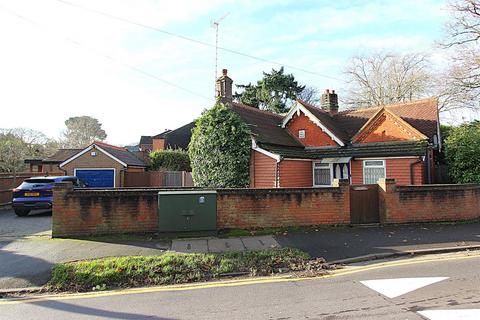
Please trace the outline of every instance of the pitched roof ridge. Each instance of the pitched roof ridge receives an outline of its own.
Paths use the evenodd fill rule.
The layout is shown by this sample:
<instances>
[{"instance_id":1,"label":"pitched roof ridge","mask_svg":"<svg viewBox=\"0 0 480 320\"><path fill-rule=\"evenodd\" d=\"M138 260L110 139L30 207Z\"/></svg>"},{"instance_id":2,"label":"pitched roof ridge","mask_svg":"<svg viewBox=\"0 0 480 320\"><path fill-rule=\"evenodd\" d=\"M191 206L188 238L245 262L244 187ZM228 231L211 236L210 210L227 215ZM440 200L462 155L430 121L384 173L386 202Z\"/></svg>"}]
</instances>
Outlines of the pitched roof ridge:
<instances>
[{"instance_id":1,"label":"pitched roof ridge","mask_svg":"<svg viewBox=\"0 0 480 320\"><path fill-rule=\"evenodd\" d=\"M123 151L129 151L125 148L113 145L100 141L94 141L93 144L106 147L109 148L118 150Z\"/></svg>"},{"instance_id":2,"label":"pitched roof ridge","mask_svg":"<svg viewBox=\"0 0 480 320\"><path fill-rule=\"evenodd\" d=\"M438 98L436 97L429 97L431 98L418 99L418 100L402 102L381 105L377 106L373 106L365 108L354 108L341 111L340 111L336 114L343 114L354 113L373 110L375 109L382 108L389 109L393 107L400 106L405 106L418 104L427 102L431 101L434 102L438 102Z\"/></svg>"},{"instance_id":3,"label":"pitched roof ridge","mask_svg":"<svg viewBox=\"0 0 480 320\"><path fill-rule=\"evenodd\" d=\"M256 112L261 113L279 118L283 118L284 116L285 115L278 114L268 111L257 108L240 103L236 102L231 102L232 105L240 107L246 109Z\"/></svg>"}]
</instances>

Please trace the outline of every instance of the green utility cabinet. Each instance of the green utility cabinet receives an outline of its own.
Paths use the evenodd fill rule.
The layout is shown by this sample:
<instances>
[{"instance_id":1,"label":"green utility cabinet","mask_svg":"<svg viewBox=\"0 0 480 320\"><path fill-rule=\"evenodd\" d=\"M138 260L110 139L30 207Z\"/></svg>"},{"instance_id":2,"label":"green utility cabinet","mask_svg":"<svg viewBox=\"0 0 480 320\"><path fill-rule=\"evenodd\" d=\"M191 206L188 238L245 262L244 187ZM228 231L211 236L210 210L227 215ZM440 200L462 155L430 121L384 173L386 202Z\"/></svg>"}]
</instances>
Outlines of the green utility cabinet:
<instances>
[{"instance_id":1,"label":"green utility cabinet","mask_svg":"<svg viewBox=\"0 0 480 320\"><path fill-rule=\"evenodd\" d=\"M158 202L159 232L178 232L201 231L211 231L216 230L216 199L217 193L213 190L203 190L193 191L163 191L158 193Z\"/></svg>"}]
</instances>

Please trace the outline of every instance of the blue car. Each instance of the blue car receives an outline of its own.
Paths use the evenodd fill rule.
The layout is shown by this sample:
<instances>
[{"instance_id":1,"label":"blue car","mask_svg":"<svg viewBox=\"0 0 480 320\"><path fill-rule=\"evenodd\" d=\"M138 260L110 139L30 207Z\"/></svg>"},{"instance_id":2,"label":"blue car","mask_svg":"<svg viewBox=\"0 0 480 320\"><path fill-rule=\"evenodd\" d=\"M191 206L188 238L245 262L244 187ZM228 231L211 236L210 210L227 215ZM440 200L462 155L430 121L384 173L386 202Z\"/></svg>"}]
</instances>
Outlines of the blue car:
<instances>
[{"instance_id":1,"label":"blue car","mask_svg":"<svg viewBox=\"0 0 480 320\"><path fill-rule=\"evenodd\" d=\"M27 216L31 210L42 209L52 209L53 193L53 187L56 182L66 181L71 182L76 187L85 187L85 184L75 176L47 176L45 177L34 177L26 179L20 186L13 190L13 195L12 206L17 216Z\"/></svg>"}]
</instances>

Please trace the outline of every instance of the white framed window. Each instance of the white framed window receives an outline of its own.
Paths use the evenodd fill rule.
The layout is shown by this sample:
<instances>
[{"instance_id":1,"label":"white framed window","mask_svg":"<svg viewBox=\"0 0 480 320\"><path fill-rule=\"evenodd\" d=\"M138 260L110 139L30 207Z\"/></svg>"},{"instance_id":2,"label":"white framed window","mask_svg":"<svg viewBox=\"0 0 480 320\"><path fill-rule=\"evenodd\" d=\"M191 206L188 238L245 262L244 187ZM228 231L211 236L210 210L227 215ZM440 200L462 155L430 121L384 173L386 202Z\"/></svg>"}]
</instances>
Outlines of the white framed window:
<instances>
[{"instance_id":1,"label":"white framed window","mask_svg":"<svg viewBox=\"0 0 480 320\"><path fill-rule=\"evenodd\" d=\"M305 137L305 131L303 128L302 130L298 130L298 138L300 139L304 139Z\"/></svg>"},{"instance_id":2,"label":"white framed window","mask_svg":"<svg viewBox=\"0 0 480 320\"><path fill-rule=\"evenodd\" d=\"M385 178L386 176L386 169L385 160L375 160L371 159L373 160L364 160L363 163L363 183L366 184L376 184L380 178Z\"/></svg>"},{"instance_id":3,"label":"white framed window","mask_svg":"<svg viewBox=\"0 0 480 320\"><path fill-rule=\"evenodd\" d=\"M330 163L326 163L314 162L313 165L313 185L316 186L330 186L332 183L333 177L332 164Z\"/></svg>"}]
</instances>

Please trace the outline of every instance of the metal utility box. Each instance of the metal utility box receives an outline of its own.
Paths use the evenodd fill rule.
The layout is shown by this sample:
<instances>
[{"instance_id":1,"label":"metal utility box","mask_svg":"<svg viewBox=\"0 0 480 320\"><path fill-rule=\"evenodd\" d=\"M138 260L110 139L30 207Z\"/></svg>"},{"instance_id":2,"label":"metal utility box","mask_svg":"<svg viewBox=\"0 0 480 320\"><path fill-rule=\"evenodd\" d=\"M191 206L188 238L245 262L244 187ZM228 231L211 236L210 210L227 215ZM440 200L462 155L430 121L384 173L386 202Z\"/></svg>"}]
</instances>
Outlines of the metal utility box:
<instances>
[{"instance_id":1,"label":"metal utility box","mask_svg":"<svg viewBox=\"0 0 480 320\"><path fill-rule=\"evenodd\" d=\"M196 191L163 191L158 193L158 204L159 232L177 232L200 231L209 231L216 230L216 199L217 193L213 190L200 190Z\"/></svg>"}]
</instances>

